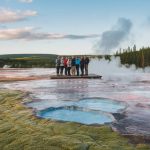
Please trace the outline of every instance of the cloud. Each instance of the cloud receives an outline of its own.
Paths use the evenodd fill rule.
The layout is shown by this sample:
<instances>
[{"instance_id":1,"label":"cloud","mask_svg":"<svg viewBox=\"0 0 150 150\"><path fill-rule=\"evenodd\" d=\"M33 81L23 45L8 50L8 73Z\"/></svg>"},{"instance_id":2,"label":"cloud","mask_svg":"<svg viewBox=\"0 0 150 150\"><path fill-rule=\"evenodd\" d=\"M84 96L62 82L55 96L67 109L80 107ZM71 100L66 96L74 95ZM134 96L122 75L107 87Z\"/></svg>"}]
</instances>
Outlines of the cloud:
<instances>
[{"instance_id":1,"label":"cloud","mask_svg":"<svg viewBox=\"0 0 150 150\"><path fill-rule=\"evenodd\" d=\"M32 0L19 0L20 2L25 3L32 3L34 1Z\"/></svg>"},{"instance_id":2,"label":"cloud","mask_svg":"<svg viewBox=\"0 0 150 150\"><path fill-rule=\"evenodd\" d=\"M110 30L103 32L100 40L96 45L96 49L95 47L97 53L110 53L111 50L119 46L129 34L132 26L132 22L128 19L124 18L119 18L115 26Z\"/></svg>"},{"instance_id":3,"label":"cloud","mask_svg":"<svg viewBox=\"0 0 150 150\"><path fill-rule=\"evenodd\" d=\"M36 29L35 29L31 27L24 27L26 28L10 29L0 29L0 40L13 40L17 39L22 40L49 40L66 39L71 39L73 40L78 39L95 38L99 36L100 35L93 35L95 34L89 35L81 35L65 34L57 34L47 33L37 32Z\"/></svg>"},{"instance_id":4,"label":"cloud","mask_svg":"<svg viewBox=\"0 0 150 150\"><path fill-rule=\"evenodd\" d=\"M80 39L93 38L99 37L100 36L96 34L84 35L75 35L69 34L71 35L64 35L64 38L73 39Z\"/></svg>"},{"instance_id":5,"label":"cloud","mask_svg":"<svg viewBox=\"0 0 150 150\"><path fill-rule=\"evenodd\" d=\"M36 16L37 14L37 12L36 11L26 10L28 11L23 11L17 10L19 11L13 11L8 9L2 8L0 8L0 23L9 23L13 22L20 21L27 19L27 17Z\"/></svg>"}]
</instances>

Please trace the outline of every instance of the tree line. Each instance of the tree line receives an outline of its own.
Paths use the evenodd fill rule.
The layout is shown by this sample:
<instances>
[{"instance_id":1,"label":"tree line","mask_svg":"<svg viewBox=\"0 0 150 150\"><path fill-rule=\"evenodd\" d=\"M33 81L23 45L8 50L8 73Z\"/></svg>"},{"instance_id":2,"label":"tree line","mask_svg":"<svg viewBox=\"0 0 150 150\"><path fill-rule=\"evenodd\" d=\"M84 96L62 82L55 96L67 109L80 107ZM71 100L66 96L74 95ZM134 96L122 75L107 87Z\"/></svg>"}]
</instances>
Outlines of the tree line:
<instances>
[{"instance_id":1,"label":"tree line","mask_svg":"<svg viewBox=\"0 0 150 150\"><path fill-rule=\"evenodd\" d=\"M115 56L119 56L121 61L121 64L127 65L131 65L133 64L138 68L142 68L150 66L150 47L142 47L142 48L138 50L136 49L136 45L134 45L133 48L128 47L127 49L122 49L124 50L120 49L120 50L116 52Z\"/></svg>"},{"instance_id":2,"label":"tree line","mask_svg":"<svg viewBox=\"0 0 150 150\"><path fill-rule=\"evenodd\" d=\"M8 66L10 66L10 68L54 68L55 66L55 60L57 56L58 55L48 54L13 54L11 55L1 55L0 58L0 66L1 68L7 65Z\"/></svg>"}]
</instances>

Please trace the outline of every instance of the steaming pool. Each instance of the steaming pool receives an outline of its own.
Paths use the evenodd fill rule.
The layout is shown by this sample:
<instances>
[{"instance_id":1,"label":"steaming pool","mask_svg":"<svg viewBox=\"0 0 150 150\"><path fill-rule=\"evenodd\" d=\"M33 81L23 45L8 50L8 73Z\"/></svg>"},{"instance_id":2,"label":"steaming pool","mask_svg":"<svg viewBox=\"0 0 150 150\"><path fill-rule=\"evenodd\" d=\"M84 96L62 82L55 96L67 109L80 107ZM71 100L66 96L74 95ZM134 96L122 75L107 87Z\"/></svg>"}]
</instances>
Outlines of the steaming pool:
<instances>
[{"instance_id":1,"label":"steaming pool","mask_svg":"<svg viewBox=\"0 0 150 150\"><path fill-rule=\"evenodd\" d=\"M133 134L146 135L150 136L150 120L147 118L150 118L150 73L146 73L128 70L121 70L121 72L118 72L118 67L116 68L114 73L110 72L103 72L103 70L96 70L96 72L92 71L92 66L89 71L103 76L103 80L97 79L86 79L52 80L48 79L49 75L53 74L55 73L55 69L13 69L14 70L8 69L0 70L0 78L8 76L9 78L14 77L23 77L25 78L29 76L39 76L43 75L48 77L44 79L39 79L28 81L1 82L0 89L20 90L29 93L29 97L24 99L25 102L31 99L31 103L25 103L27 107L32 108L38 117L61 121L66 121L77 122L85 124L101 124L108 123L115 129L124 134ZM99 68L104 68L104 64L99 64ZM112 68L111 64L107 64L107 68Z\"/></svg>"},{"instance_id":2,"label":"steaming pool","mask_svg":"<svg viewBox=\"0 0 150 150\"><path fill-rule=\"evenodd\" d=\"M68 121L81 123L86 124L102 124L112 122L115 120L112 114L110 113L116 113L121 110L125 109L126 105L122 102L117 102L109 99L105 99L101 98L101 99L92 98L90 99L85 99L75 102L65 102L67 103L63 106L59 107L53 107L42 110L37 112L37 116L44 118L52 119L62 121ZM30 106L29 104L28 106ZM31 105L32 107L32 104Z\"/></svg>"}]
</instances>

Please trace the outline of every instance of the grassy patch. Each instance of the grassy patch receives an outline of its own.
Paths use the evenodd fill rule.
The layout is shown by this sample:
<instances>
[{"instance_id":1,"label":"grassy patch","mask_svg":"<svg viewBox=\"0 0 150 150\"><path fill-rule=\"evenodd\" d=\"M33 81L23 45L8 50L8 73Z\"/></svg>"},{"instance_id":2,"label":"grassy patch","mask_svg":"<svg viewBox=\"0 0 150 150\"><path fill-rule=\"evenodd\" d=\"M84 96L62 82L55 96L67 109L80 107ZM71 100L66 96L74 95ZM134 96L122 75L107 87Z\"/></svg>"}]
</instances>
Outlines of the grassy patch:
<instances>
[{"instance_id":1,"label":"grassy patch","mask_svg":"<svg viewBox=\"0 0 150 150\"><path fill-rule=\"evenodd\" d=\"M16 91L11 91L1 90L0 93L0 150L19 150L23 149L28 150L83 150L146 150L150 149L148 145L141 144L135 145L129 144L128 139L123 137L117 133L112 131L110 127L104 126L100 126L98 127L83 125L76 123L61 123L44 119L39 119L32 115L32 111L21 104L24 95L20 92Z\"/></svg>"}]
</instances>

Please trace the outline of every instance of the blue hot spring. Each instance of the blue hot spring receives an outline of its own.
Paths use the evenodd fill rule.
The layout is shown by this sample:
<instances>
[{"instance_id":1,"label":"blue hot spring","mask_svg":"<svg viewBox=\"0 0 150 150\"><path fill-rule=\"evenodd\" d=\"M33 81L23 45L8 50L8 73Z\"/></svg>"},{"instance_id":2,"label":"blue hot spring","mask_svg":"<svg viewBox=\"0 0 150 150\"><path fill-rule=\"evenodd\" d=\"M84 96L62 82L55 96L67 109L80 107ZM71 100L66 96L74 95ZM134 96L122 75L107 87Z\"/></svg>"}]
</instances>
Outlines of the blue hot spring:
<instances>
[{"instance_id":1,"label":"blue hot spring","mask_svg":"<svg viewBox=\"0 0 150 150\"><path fill-rule=\"evenodd\" d=\"M76 122L86 124L101 124L108 123L114 121L114 118L112 114L110 113L117 113L117 112L125 109L126 108L126 104L125 103L112 100L109 99L97 98L90 99L92 98L88 99L83 99L79 101L73 102L65 102L67 103L63 106L59 107L51 107L37 112L37 116L44 118L53 119L51 120L65 121Z\"/></svg>"}]
</instances>

